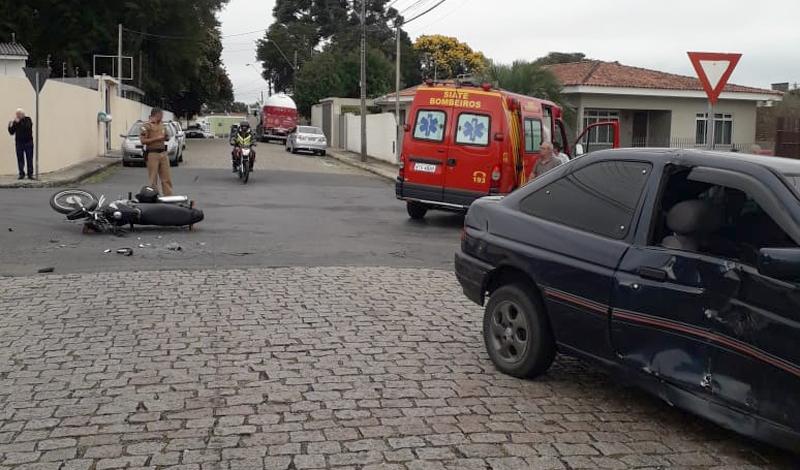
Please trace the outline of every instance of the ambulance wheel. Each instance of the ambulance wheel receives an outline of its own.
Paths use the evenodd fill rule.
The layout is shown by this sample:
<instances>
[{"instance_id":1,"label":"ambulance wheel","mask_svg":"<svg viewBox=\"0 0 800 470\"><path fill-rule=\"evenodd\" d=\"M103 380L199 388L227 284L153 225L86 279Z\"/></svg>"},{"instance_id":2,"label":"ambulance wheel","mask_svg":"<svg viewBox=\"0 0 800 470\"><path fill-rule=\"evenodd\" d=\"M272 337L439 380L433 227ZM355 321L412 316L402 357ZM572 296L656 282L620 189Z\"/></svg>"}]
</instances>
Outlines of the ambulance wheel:
<instances>
[{"instance_id":1,"label":"ambulance wheel","mask_svg":"<svg viewBox=\"0 0 800 470\"><path fill-rule=\"evenodd\" d=\"M422 220L425 216L427 214L428 208L426 205L416 202L408 201L407 204L407 212L410 218L414 220Z\"/></svg>"}]
</instances>

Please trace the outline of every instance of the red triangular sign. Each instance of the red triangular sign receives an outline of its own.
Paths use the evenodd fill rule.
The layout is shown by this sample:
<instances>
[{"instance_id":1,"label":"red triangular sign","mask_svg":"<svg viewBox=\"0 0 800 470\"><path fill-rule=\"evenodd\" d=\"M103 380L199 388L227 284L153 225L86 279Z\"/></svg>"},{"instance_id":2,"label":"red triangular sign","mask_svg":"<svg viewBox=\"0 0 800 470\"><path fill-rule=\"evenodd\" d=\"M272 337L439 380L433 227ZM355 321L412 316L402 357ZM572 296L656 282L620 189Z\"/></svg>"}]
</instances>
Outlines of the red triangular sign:
<instances>
[{"instance_id":1,"label":"red triangular sign","mask_svg":"<svg viewBox=\"0 0 800 470\"><path fill-rule=\"evenodd\" d=\"M697 52L688 52L688 55L702 85L711 103L716 104L717 100L724 89L732 73L739 61L742 55L737 53L719 53Z\"/></svg>"}]
</instances>

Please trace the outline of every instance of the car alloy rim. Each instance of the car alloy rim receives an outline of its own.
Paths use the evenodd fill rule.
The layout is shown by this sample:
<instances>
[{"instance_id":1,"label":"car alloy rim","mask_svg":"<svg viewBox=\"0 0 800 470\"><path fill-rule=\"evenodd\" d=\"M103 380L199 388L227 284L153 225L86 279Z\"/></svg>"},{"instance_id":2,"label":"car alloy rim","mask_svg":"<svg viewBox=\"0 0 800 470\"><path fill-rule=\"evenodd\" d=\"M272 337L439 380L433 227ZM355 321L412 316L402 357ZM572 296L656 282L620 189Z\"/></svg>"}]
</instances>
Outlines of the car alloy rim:
<instances>
[{"instance_id":1,"label":"car alloy rim","mask_svg":"<svg viewBox=\"0 0 800 470\"><path fill-rule=\"evenodd\" d=\"M528 350L529 328L527 318L518 304L512 301L503 301L498 304L491 313L491 322L490 329L492 346L498 359L508 364L516 364L524 359Z\"/></svg>"}]
</instances>

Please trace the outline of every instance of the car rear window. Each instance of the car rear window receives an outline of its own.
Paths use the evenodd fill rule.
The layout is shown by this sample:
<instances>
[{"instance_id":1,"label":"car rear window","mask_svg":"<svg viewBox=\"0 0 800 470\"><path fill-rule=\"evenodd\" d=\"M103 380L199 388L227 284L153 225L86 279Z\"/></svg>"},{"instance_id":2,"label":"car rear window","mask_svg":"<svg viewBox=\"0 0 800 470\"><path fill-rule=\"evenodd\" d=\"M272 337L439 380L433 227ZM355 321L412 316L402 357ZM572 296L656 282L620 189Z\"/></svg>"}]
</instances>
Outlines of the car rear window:
<instances>
[{"instance_id":1,"label":"car rear window","mask_svg":"<svg viewBox=\"0 0 800 470\"><path fill-rule=\"evenodd\" d=\"M577 170L535 191L523 199L520 204L520 209L530 215L585 231L616 239L621 239L626 237L652 167L649 163L630 161L605 161L592 164Z\"/></svg>"},{"instance_id":2,"label":"car rear window","mask_svg":"<svg viewBox=\"0 0 800 470\"><path fill-rule=\"evenodd\" d=\"M486 115L467 113L463 113L459 115L456 136L456 143L460 144L471 145L484 146L488 145L490 129L490 117Z\"/></svg>"},{"instance_id":3,"label":"car rear window","mask_svg":"<svg viewBox=\"0 0 800 470\"><path fill-rule=\"evenodd\" d=\"M436 110L419 110L417 114L413 137L419 140L442 141L444 137L444 133L446 117L445 112Z\"/></svg>"}]
</instances>

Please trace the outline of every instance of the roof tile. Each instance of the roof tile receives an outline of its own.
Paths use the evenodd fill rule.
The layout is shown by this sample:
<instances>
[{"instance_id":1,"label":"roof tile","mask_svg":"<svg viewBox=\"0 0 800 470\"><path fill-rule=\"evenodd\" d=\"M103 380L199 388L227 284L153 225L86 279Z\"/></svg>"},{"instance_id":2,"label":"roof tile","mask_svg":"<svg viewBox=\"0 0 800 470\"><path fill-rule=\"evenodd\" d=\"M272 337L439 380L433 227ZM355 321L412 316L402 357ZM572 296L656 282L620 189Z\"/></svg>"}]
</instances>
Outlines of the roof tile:
<instances>
[{"instance_id":1,"label":"roof tile","mask_svg":"<svg viewBox=\"0 0 800 470\"><path fill-rule=\"evenodd\" d=\"M563 86L576 86L580 85L604 87L639 88L678 90L703 90L701 83L697 78L642 68L624 65L617 62L608 62L596 60L586 60L577 62L551 65L545 67L553 73ZM781 92L732 84L727 84L724 91L737 93L760 93L781 95Z\"/></svg>"},{"instance_id":2,"label":"roof tile","mask_svg":"<svg viewBox=\"0 0 800 470\"><path fill-rule=\"evenodd\" d=\"M0 55L21 56L28 57L29 55L27 51L21 44L17 43L0 43Z\"/></svg>"}]
</instances>

